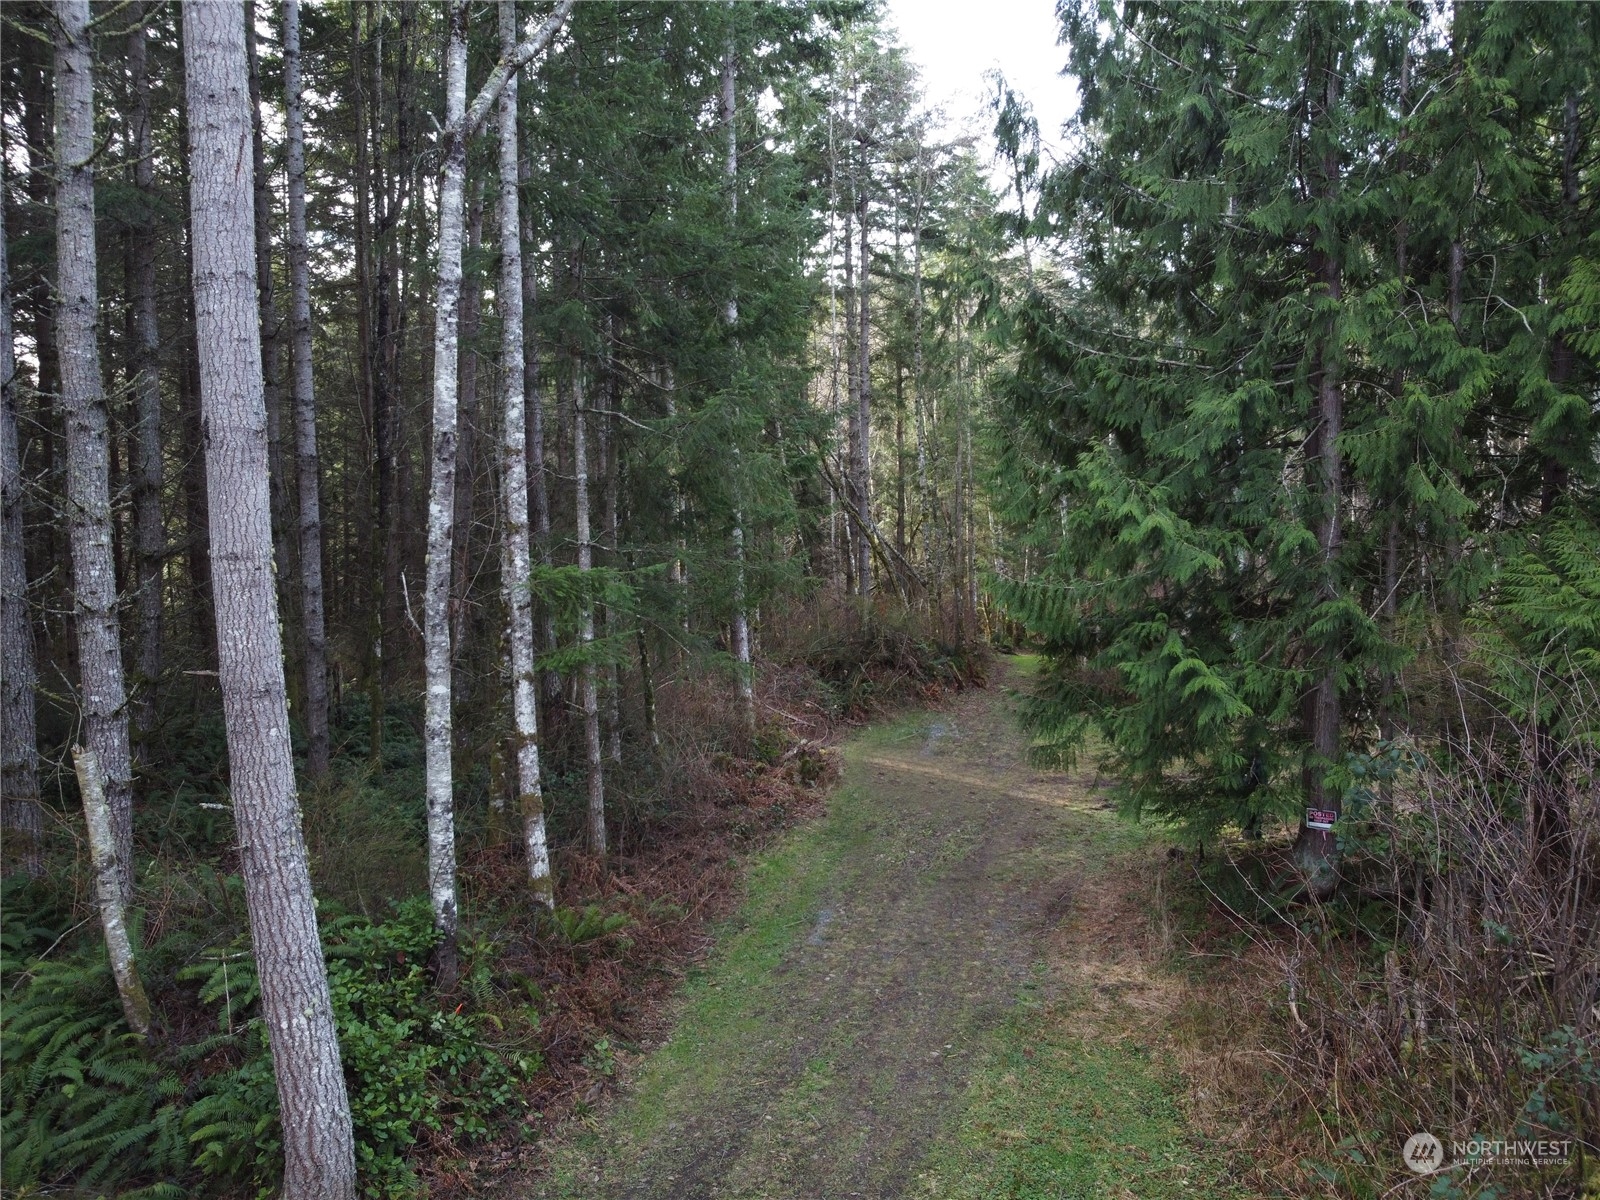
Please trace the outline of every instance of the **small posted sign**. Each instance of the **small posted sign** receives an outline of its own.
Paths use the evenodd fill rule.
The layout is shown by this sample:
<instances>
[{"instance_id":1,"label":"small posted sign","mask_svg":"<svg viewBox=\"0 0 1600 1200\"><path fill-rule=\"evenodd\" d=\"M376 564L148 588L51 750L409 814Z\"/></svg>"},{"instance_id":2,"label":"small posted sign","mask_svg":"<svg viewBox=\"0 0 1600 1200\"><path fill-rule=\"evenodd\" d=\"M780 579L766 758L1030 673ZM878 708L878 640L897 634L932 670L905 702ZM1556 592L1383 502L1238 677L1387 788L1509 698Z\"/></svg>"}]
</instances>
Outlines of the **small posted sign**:
<instances>
[{"instance_id":1,"label":"small posted sign","mask_svg":"<svg viewBox=\"0 0 1600 1200\"><path fill-rule=\"evenodd\" d=\"M1306 827L1315 830L1332 830L1337 818L1337 811L1332 809L1314 808L1307 808L1306 813Z\"/></svg>"}]
</instances>

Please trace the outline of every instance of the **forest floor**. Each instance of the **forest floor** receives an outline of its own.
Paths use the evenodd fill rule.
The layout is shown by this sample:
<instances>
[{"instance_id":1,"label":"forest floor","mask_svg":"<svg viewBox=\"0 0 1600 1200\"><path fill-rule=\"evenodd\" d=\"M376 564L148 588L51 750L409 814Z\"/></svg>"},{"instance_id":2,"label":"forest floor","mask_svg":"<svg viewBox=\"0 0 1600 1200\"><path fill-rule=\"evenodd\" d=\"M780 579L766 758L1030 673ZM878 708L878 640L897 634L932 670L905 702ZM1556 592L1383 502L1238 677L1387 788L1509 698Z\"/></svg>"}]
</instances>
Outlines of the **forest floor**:
<instances>
[{"instance_id":1,"label":"forest floor","mask_svg":"<svg viewBox=\"0 0 1600 1200\"><path fill-rule=\"evenodd\" d=\"M1071 775L1031 770L1005 687L1021 684L1027 660L1007 660L994 687L964 692L939 708L869 729L845 745L843 778L822 816L790 832L752 861L744 903L684 985L675 1031L656 1052L617 1067L618 1092L552 1134L547 1170L499 1189L505 1196L671 1198L1017 1197L1018 1198L1237 1196L1224 1153L1195 1134L1183 1114L1183 1084L1165 1047L1183 988L1165 969L1150 884L1164 845L1112 813L1092 764Z\"/></svg>"}]
</instances>

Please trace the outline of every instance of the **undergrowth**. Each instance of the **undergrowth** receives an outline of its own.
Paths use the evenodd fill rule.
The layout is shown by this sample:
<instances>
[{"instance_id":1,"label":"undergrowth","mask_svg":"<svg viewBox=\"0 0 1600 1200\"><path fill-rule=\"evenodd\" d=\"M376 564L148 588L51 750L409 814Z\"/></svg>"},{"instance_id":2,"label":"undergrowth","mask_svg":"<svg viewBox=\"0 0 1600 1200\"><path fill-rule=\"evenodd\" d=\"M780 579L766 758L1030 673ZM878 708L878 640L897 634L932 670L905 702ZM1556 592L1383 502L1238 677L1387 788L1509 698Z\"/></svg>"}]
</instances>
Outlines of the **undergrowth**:
<instances>
[{"instance_id":1,"label":"undergrowth","mask_svg":"<svg viewBox=\"0 0 1600 1200\"><path fill-rule=\"evenodd\" d=\"M663 1035L666 1002L687 964L706 952L708 923L728 907L742 855L814 808L837 768L827 743L840 724L863 714L982 680L982 656L941 647L905 626L839 622L797 654L791 641L758 676L758 729L748 737L724 680L688 661L658 677L658 745L624 703L624 760L608 764L607 791L617 840L604 865L576 849L583 808L581 767L558 723L546 758L559 907L546 917L528 903L519 840L493 801L507 786L503 760L464 761L457 801L463 925L461 982L440 994L426 970L434 933L422 883L423 811L417 714L392 701L386 706L381 760L368 761L370 715L362 696L345 696L337 712L333 777L301 798L365 1196L462 1195L476 1174L522 1162L542 1129L610 1087L618 1059ZM169 722L159 769L141 776L134 930L158 1028L147 1041L126 1029L90 897L70 774L61 779L44 880L7 879L0 900L0 1063L7 1081L0 1119L0 1184L9 1196L45 1191L142 1197L272 1194L281 1164L276 1095L232 839L220 722Z\"/></svg>"},{"instance_id":2,"label":"undergrowth","mask_svg":"<svg viewBox=\"0 0 1600 1200\"><path fill-rule=\"evenodd\" d=\"M1396 750L1356 764L1344 887L1325 905L1287 900L1279 884L1291 873L1285 845L1236 842L1195 869L1169 859L1164 918L1173 924L1194 982L1182 1027L1198 1107L1255 1157L1263 1190L1360 1198L1405 1194L1480 1200L1600 1197L1600 890L1600 823L1594 750L1571 742L1564 777L1571 821L1555 848L1531 838L1527 798L1551 783L1538 738L1509 725L1471 742ZM1445 1168L1421 1181L1401 1161L1406 1138L1425 1130L1440 1139ZM1495 1140L1556 1142L1562 1149L1546 1164L1497 1160L1480 1145Z\"/></svg>"}]
</instances>

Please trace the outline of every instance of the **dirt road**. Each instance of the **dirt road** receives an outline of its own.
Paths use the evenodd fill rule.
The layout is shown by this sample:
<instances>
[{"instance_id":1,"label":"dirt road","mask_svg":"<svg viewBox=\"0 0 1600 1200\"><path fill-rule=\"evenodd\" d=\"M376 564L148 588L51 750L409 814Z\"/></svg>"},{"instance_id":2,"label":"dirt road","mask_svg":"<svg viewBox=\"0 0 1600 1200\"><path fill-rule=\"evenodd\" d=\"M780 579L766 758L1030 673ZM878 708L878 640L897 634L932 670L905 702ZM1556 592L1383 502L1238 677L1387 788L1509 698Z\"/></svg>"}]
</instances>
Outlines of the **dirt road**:
<instances>
[{"instance_id":1,"label":"dirt road","mask_svg":"<svg viewBox=\"0 0 1600 1200\"><path fill-rule=\"evenodd\" d=\"M555 1153L551 1173L533 1195L676 1200L943 1196L1020 1197L1223 1195L1220 1169L1185 1129L1170 1079L1119 1012L1148 1010L1149 972L1131 971L1091 907L1108 864L1126 860L1148 837L1117 820L1094 790L1095 778L1042 774L1029 768L1002 681L986 690L966 693L944 708L866 732L846 747L844 779L825 816L785 837L752 868L747 901L710 960L686 985L680 1024L670 1041L634 1071L624 1089Z\"/></svg>"}]
</instances>

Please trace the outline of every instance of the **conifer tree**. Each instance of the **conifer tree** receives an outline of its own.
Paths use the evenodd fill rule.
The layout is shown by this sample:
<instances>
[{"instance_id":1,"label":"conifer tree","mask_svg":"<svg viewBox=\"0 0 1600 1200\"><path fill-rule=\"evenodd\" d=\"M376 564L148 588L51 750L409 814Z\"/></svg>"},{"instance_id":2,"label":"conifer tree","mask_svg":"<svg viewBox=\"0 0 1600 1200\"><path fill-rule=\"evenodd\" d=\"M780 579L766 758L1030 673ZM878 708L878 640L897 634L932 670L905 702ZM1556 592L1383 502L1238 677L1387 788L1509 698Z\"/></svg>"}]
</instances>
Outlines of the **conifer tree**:
<instances>
[{"instance_id":1,"label":"conifer tree","mask_svg":"<svg viewBox=\"0 0 1600 1200\"><path fill-rule=\"evenodd\" d=\"M290 747L285 677L274 580L267 428L255 268L253 180L238 167L252 124L242 7L201 3L184 11L184 55L189 114L199 373L207 436L205 463L209 486L218 626L218 662L228 748L229 775L253 945L276 1080L285 1160L282 1194L291 1200L354 1198L357 1185L352 1121L312 890Z\"/></svg>"},{"instance_id":2,"label":"conifer tree","mask_svg":"<svg viewBox=\"0 0 1600 1200\"><path fill-rule=\"evenodd\" d=\"M75 618L86 743L97 758L107 800L112 841L125 901L131 899L133 882L132 766L117 594L110 481L110 429L98 338L100 319L94 199L94 80L88 0L60 0L55 4L58 111L56 132L58 305L61 396L67 444L67 505L71 537Z\"/></svg>"}]
</instances>

